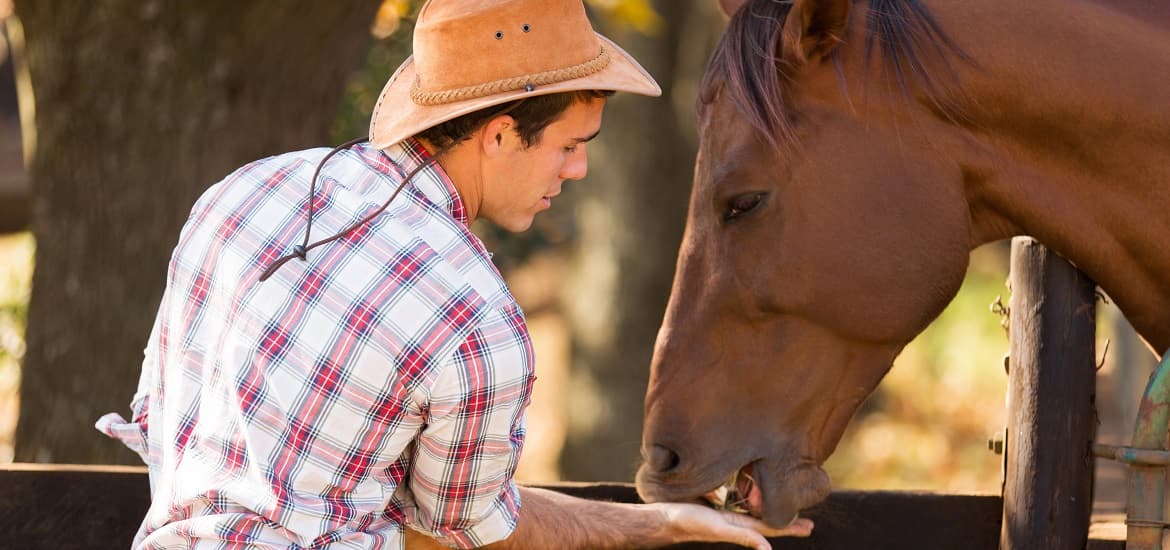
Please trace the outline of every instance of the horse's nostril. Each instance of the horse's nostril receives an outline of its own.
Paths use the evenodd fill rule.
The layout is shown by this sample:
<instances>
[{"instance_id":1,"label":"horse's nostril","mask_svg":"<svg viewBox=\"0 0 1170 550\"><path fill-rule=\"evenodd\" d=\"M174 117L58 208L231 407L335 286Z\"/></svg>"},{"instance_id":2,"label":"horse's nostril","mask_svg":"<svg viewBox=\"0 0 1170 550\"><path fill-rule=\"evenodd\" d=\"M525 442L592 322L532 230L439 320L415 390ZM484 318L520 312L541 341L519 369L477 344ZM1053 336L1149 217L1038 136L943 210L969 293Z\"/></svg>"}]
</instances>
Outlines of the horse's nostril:
<instances>
[{"instance_id":1,"label":"horse's nostril","mask_svg":"<svg viewBox=\"0 0 1170 550\"><path fill-rule=\"evenodd\" d=\"M655 472L664 473L673 470L678 467L680 460L679 455L675 452L665 447L658 445L653 445L650 449L649 455L647 459L648 464Z\"/></svg>"}]
</instances>

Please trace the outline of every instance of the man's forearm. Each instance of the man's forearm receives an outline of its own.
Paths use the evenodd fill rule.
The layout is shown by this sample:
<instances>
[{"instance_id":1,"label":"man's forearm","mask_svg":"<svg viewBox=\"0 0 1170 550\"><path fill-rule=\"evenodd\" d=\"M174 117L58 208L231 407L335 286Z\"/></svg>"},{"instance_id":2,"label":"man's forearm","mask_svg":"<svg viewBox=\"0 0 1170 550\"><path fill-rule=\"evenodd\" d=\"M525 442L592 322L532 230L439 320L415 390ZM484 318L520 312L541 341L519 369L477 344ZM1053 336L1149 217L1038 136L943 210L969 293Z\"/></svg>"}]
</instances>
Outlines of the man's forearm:
<instances>
[{"instance_id":1,"label":"man's forearm","mask_svg":"<svg viewBox=\"0 0 1170 550\"><path fill-rule=\"evenodd\" d=\"M763 536L809 536L814 525L807 519L798 519L782 529L770 528L758 519L693 504L675 503L645 504L638 505L585 500L542 489L520 487L522 504L516 528L507 539L485 547L494 550L530 549L607 549L654 548L687 541L728 542L759 550L772 548ZM407 529L407 548L414 550L440 547L431 539Z\"/></svg>"},{"instance_id":2,"label":"man's forearm","mask_svg":"<svg viewBox=\"0 0 1170 550\"><path fill-rule=\"evenodd\" d=\"M681 535L674 533L666 516L658 507L588 500L577 498L543 489L520 487L522 505L516 529L508 539L488 546L492 550L547 548L569 549L607 549L654 548L681 541Z\"/></svg>"}]
</instances>

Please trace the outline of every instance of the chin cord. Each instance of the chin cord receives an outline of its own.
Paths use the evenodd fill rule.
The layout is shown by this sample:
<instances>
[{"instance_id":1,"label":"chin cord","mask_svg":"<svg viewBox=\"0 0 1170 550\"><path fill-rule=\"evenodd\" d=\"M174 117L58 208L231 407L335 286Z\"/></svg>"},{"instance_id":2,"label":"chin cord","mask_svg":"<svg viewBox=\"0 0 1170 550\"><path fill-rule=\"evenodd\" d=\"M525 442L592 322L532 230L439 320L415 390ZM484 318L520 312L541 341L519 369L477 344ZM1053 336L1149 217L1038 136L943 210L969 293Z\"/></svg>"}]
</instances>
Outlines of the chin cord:
<instances>
[{"instance_id":1,"label":"chin cord","mask_svg":"<svg viewBox=\"0 0 1170 550\"><path fill-rule=\"evenodd\" d=\"M344 237L357 228L372 220L383 212L414 177L423 170L432 166L446 153L469 136L476 130L472 130L447 143L436 152L424 163L412 170L397 187L387 200L375 211L341 231L326 238L310 243L310 237L314 213L315 184L320 173L326 162L337 153L360 143L367 142L368 138L357 138L333 148L317 165L310 183L307 208L305 234L301 244L294 246L292 253L283 256L272 263L260 274L259 281L264 282L282 266L294 258L306 261L308 252L317 247ZM522 99L509 104L505 104L496 112L485 118L489 119L508 114L527 100Z\"/></svg>"}]
</instances>

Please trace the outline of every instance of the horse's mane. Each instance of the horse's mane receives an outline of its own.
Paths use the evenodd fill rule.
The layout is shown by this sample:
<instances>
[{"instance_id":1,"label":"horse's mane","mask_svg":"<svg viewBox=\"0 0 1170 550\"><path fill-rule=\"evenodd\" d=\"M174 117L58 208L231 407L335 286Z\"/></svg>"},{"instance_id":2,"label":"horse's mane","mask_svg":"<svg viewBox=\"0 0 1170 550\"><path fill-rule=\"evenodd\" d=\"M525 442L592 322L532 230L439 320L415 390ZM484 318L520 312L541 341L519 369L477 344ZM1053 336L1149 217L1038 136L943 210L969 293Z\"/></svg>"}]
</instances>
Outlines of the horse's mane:
<instances>
[{"instance_id":1,"label":"horse's mane","mask_svg":"<svg viewBox=\"0 0 1170 550\"><path fill-rule=\"evenodd\" d=\"M784 105L785 68L779 51L782 26L791 7L791 0L750 0L732 16L712 56L701 85L700 103L709 103L716 89L721 86L745 118L775 147L795 141L789 110ZM894 78L904 95L909 92L909 78L918 83L937 106L937 91L942 80L954 76L948 61L948 53L969 61L965 53L952 42L920 0L869 0L866 38L866 63L872 62L875 45L880 49L888 76ZM926 62L932 58L942 61L942 73L929 71ZM833 56L840 74L839 49Z\"/></svg>"}]
</instances>

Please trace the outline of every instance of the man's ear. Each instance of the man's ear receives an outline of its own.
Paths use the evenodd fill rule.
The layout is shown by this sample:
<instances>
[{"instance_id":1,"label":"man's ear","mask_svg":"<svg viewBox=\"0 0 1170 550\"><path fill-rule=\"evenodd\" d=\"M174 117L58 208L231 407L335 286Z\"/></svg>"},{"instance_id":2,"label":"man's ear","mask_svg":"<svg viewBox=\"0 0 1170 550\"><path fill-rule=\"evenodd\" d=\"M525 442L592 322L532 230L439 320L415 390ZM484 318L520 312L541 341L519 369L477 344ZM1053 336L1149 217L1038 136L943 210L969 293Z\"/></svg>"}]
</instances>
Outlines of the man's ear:
<instances>
[{"instance_id":1,"label":"man's ear","mask_svg":"<svg viewBox=\"0 0 1170 550\"><path fill-rule=\"evenodd\" d=\"M810 63L815 63L829 56L843 40L847 27L853 0L793 0L789 13L783 24L781 43L781 57L790 64L797 67Z\"/></svg>"},{"instance_id":2,"label":"man's ear","mask_svg":"<svg viewBox=\"0 0 1170 550\"><path fill-rule=\"evenodd\" d=\"M719 0L718 2L720 7L724 14L730 17L736 13L748 0Z\"/></svg>"},{"instance_id":3,"label":"man's ear","mask_svg":"<svg viewBox=\"0 0 1170 550\"><path fill-rule=\"evenodd\" d=\"M505 145L517 136L515 129L516 125L515 121L510 115L500 115L491 119L482 127L480 137L481 147L485 154L493 154L505 150Z\"/></svg>"}]
</instances>

